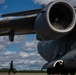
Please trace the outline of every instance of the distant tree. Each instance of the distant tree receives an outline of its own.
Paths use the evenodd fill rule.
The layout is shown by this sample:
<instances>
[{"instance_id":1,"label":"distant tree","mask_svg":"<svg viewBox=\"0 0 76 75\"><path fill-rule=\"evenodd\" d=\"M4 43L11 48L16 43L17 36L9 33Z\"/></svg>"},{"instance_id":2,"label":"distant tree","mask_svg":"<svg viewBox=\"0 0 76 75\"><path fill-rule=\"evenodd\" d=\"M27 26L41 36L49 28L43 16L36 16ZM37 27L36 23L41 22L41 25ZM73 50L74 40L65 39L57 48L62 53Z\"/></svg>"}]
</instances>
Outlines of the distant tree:
<instances>
[{"instance_id":1,"label":"distant tree","mask_svg":"<svg viewBox=\"0 0 76 75\"><path fill-rule=\"evenodd\" d=\"M8 72L9 70L9 68L2 68L1 70L0 68L0 72ZM16 71L17 71L15 67L14 69Z\"/></svg>"}]
</instances>

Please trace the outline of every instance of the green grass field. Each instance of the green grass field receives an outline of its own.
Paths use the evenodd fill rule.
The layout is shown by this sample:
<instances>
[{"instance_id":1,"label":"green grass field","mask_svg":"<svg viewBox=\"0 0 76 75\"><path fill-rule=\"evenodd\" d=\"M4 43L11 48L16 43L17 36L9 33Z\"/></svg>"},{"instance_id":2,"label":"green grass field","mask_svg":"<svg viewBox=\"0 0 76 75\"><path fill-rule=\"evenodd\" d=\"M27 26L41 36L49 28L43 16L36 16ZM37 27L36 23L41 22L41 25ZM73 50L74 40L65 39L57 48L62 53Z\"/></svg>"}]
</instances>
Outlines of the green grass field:
<instances>
[{"instance_id":1,"label":"green grass field","mask_svg":"<svg viewBox=\"0 0 76 75\"><path fill-rule=\"evenodd\" d=\"M15 72L18 73L46 73L46 71L38 70L18 70L14 69ZM7 68L2 68L1 70L0 68L0 73L6 73L10 70Z\"/></svg>"}]
</instances>

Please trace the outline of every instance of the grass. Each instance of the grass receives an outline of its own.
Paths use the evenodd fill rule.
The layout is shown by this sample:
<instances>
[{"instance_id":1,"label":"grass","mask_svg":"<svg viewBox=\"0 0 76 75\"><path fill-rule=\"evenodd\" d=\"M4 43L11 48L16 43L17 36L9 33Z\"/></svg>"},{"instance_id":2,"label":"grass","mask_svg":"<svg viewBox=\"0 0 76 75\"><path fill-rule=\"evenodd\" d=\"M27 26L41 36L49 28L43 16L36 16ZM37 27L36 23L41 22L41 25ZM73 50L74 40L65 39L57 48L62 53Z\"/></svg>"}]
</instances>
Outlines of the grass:
<instances>
[{"instance_id":1,"label":"grass","mask_svg":"<svg viewBox=\"0 0 76 75\"><path fill-rule=\"evenodd\" d=\"M46 73L46 71L38 70L18 70L14 69L15 72L18 73ZM9 69L7 68L2 68L1 70L0 68L0 73L5 73L9 71Z\"/></svg>"}]
</instances>

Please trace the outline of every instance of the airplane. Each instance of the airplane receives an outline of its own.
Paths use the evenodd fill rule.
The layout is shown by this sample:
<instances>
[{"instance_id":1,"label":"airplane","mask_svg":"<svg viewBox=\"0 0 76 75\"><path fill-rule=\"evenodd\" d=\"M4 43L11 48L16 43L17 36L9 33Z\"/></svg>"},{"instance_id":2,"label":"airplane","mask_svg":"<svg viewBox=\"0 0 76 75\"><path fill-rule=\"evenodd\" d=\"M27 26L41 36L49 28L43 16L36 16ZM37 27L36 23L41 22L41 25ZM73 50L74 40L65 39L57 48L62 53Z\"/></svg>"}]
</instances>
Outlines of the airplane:
<instances>
[{"instance_id":1,"label":"airplane","mask_svg":"<svg viewBox=\"0 0 76 75\"><path fill-rule=\"evenodd\" d=\"M76 25L75 27L76 21L76 8L73 6L68 2L61 0L56 0L58 1L53 1L48 4L43 6L39 9L29 10L28 11L16 12L7 14L3 14L2 17L4 19L0 20L0 36L8 35L9 37L9 39L12 43L14 40L14 35L32 34L36 34L36 39L39 40L38 47L37 45L38 52L47 62L42 68L42 69L46 69L47 70L47 74L49 75L50 74L66 74L70 73L71 74L75 74L76 68L76 34L75 36L76 30Z\"/></svg>"}]
</instances>

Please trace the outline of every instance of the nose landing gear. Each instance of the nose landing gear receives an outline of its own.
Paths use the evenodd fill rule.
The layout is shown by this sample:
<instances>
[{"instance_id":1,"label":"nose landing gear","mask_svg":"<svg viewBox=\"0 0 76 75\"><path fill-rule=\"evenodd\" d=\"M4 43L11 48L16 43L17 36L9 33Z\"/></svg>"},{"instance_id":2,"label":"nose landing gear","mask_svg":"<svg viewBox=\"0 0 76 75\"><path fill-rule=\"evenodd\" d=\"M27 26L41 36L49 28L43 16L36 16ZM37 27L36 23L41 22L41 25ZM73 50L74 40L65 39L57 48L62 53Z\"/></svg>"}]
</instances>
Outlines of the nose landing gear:
<instances>
[{"instance_id":1,"label":"nose landing gear","mask_svg":"<svg viewBox=\"0 0 76 75\"><path fill-rule=\"evenodd\" d=\"M72 69L70 70L65 68L59 67L61 68L57 67L58 68L54 67L56 68L48 68L47 70L47 74L50 75L66 75L70 74L71 75L75 75L76 70L74 69L73 71Z\"/></svg>"}]
</instances>

